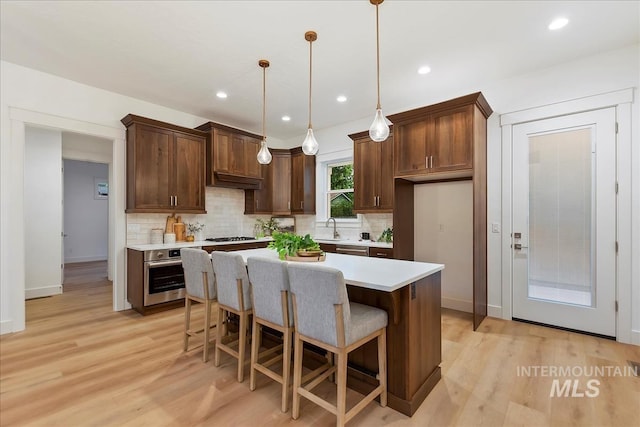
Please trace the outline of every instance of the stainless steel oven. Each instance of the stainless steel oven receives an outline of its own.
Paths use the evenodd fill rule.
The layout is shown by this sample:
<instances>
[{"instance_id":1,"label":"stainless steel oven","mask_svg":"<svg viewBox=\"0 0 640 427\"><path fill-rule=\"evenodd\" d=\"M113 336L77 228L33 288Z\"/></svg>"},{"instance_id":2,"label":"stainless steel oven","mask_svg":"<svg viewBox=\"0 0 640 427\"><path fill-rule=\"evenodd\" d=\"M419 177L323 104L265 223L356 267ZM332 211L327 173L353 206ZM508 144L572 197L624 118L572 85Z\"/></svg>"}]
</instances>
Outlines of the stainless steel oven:
<instances>
[{"instance_id":1,"label":"stainless steel oven","mask_svg":"<svg viewBox=\"0 0 640 427\"><path fill-rule=\"evenodd\" d=\"M161 250L155 250L145 251L144 256L144 305L147 306L179 299L184 298L185 292L185 288L184 273L180 256L180 249L163 249Z\"/></svg>"}]
</instances>

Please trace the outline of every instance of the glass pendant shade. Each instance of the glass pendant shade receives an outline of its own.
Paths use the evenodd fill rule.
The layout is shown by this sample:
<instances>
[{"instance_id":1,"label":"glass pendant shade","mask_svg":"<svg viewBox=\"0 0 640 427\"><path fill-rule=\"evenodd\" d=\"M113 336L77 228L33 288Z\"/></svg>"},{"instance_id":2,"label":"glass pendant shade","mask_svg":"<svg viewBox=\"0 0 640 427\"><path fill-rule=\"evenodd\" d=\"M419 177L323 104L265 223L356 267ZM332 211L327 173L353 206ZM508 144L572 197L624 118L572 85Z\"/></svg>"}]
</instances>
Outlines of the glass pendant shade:
<instances>
[{"instance_id":1,"label":"glass pendant shade","mask_svg":"<svg viewBox=\"0 0 640 427\"><path fill-rule=\"evenodd\" d=\"M315 155L318 151L319 145L314 136L313 129L309 127L305 139L302 145L302 149L305 155Z\"/></svg>"},{"instance_id":2,"label":"glass pendant shade","mask_svg":"<svg viewBox=\"0 0 640 427\"><path fill-rule=\"evenodd\" d=\"M390 129L383 114L381 109L379 107L376 111L375 117L373 122L369 129L369 135L372 140L376 142L380 142L384 141L389 137Z\"/></svg>"},{"instance_id":3,"label":"glass pendant shade","mask_svg":"<svg viewBox=\"0 0 640 427\"><path fill-rule=\"evenodd\" d=\"M272 161L272 156L267 146L266 139L263 139L260 145L260 149L257 155L257 159L260 164L268 164Z\"/></svg>"}]
</instances>

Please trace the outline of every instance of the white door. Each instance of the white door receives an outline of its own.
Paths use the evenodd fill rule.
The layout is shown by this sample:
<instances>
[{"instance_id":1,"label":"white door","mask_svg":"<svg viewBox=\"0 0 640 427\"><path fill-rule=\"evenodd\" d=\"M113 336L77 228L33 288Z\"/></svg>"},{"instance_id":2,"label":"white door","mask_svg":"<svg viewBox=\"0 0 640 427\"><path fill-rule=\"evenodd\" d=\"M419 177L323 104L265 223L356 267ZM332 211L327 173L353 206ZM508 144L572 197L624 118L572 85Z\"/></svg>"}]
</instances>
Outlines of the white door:
<instances>
[{"instance_id":1,"label":"white door","mask_svg":"<svg viewBox=\"0 0 640 427\"><path fill-rule=\"evenodd\" d=\"M615 108L609 108L517 125L513 126L513 197L512 261L513 265L513 317L608 336L615 336L616 248L616 167Z\"/></svg>"}]
</instances>

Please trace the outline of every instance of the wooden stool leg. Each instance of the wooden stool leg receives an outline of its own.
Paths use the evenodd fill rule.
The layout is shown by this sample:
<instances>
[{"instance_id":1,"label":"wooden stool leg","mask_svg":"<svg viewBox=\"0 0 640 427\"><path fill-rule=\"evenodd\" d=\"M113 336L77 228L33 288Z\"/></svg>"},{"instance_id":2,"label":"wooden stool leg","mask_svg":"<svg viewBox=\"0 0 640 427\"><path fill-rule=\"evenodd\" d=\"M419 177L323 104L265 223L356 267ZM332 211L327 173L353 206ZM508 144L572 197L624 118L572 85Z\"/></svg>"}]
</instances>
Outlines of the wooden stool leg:
<instances>
[{"instance_id":1,"label":"wooden stool leg","mask_svg":"<svg viewBox=\"0 0 640 427\"><path fill-rule=\"evenodd\" d=\"M294 363L293 386L292 409L292 419L299 419L300 401L300 396L298 393L298 389L301 385L302 369L302 355L303 351L302 340L301 341L297 333L295 333L294 344L295 342L294 355Z\"/></svg>"},{"instance_id":2,"label":"wooden stool leg","mask_svg":"<svg viewBox=\"0 0 640 427\"><path fill-rule=\"evenodd\" d=\"M204 332L204 337L203 360L206 364L207 360L208 362L209 350L210 322L211 316L211 302L205 300L204 304L205 306Z\"/></svg>"},{"instance_id":3,"label":"wooden stool leg","mask_svg":"<svg viewBox=\"0 0 640 427\"><path fill-rule=\"evenodd\" d=\"M214 366L219 366L220 358L220 349L218 346L222 343L223 331L227 332L226 331L226 325L223 321L224 313L224 309L219 306L218 309L218 313L216 333L216 346L214 352Z\"/></svg>"},{"instance_id":4,"label":"wooden stool leg","mask_svg":"<svg viewBox=\"0 0 640 427\"><path fill-rule=\"evenodd\" d=\"M379 378L380 384L382 387L380 398L380 405L385 408L387 404L387 371L386 344L386 327L377 339L378 343Z\"/></svg>"},{"instance_id":5,"label":"wooden stool leg","mask_svg":"<svg viewBox=\"0 0 640 427\"><path fill-rule=\"evenodd\" d=\"M337 426L341 427L345 425L346 413L346 394L347 372L347 354L344 349L340 349L337 355L337 421Z\"/></svg>"},{"instance_id":6,"label":"wooden stool leg","mask_svg":"<svg viewBox=\"0 0 640 427\"><path fill-rule=\"evenodd\" d=\"M186 297L185 298L185 319L184 336L183 351L187 351L188 347L188 342L190 335L189 336L190 321L191 305L191 301L188 296Z\"/></svg>"},{"instance_id":7,"label":"wooden stool leg","mask_svg":"<svg viewBox=\"0 0 640 427\"><path fill-rule=\"evenodd\" d=\"M290 377L291 348L291 331L286 327L283 333L283 357L282 388L282 406L281 408L282 412L287 412L288 408L288 392Z\"/></svg>"},{"instance_id":8,"label":"wooden stool leg","mask_svg":"<svg viewBox=\"0 0 640 427\"><path fill-rule=\"evenodd\" d=\"M238 382L242 382L244 377L244 364L246 343L248 314L246 312L242 312L240 316L240 321L238 333L238 377L237 375Z\"/></svg>"},{"instance_id":9,"label":"wooden stool leg","mask_svg":"<svg viewBox=\"0 0 640 427\"><path fill-rule=\"evenodd\" d=\"M259 341L258 336L261 331L261 325L258 324L254 315L253 323L252 340L251 353L250 376L250 390L253 391L255 390L256 373L255 366L258 360L259 348Z\"/></svg>"}]
</instances>

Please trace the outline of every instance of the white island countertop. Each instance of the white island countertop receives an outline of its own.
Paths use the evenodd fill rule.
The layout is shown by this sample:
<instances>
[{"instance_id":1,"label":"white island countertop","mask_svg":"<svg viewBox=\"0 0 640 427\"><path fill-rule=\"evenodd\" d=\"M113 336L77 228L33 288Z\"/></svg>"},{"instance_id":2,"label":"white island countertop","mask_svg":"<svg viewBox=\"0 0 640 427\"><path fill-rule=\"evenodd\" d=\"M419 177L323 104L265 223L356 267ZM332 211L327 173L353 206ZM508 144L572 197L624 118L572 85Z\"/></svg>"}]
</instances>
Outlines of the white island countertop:
<instances>
[{"instance_id":1,"label":"white island countertop","mask_svg":"<svg viewBox=\"0 0 640 427\"><path fill-rule=\"evenodd\" d=\"M389 292L394 291L414 282L444 269L444 264L439 264L371 257L364 257L332 253L326 253L326 261L309 264L314 265L320 265L337 269L342 271L346 284ZM234 252L242 255L246 263L247 257L260 257L278 259L277 251L270 249L249 249Z\"/></svg>"}]
</instances>

